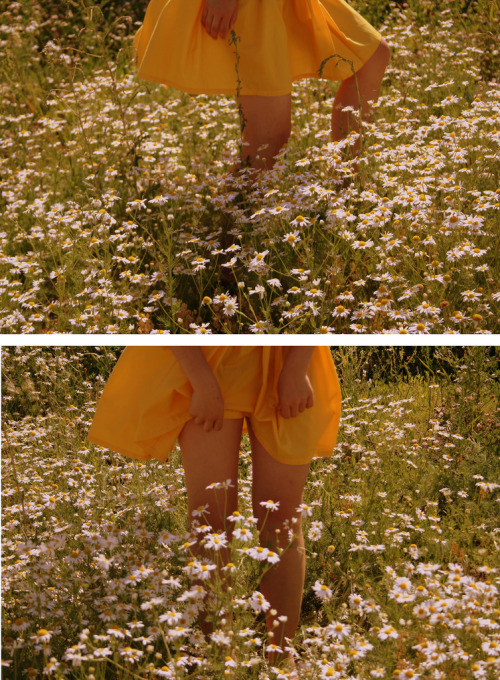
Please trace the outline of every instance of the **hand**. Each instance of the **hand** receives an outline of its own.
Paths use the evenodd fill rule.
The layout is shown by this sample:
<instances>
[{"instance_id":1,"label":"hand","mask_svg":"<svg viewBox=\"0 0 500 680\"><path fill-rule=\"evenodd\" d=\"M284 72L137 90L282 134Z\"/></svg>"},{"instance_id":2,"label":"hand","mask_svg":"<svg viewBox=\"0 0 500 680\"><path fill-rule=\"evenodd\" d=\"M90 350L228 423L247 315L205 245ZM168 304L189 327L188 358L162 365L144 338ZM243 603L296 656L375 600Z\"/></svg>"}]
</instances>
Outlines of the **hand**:
<instances>
[{"instance_id":1,"label":"hand","mask_svg":"<svg viewBox=\"0 0 500 680\"><path fill-rule=\"evenodd\" d=\"M290 369L285 365L281 372L278 382L278 394L279 402L278 409L282 416L287 419L295 417L307 408L312 408L314 401L314 396L312 387L309 378L305 372L298 372Z\"/></svg>"},{"instance_id":2,"label":"hand","mask_svg":"<svg viewBox=\"0 0 500 680\"><path fill-rule=\"evenodd\" d=\"M237 17L238 7L238 0L205 0L202 16L202 24L207 32L213 39L217 39L218 37L225 38L234 25Z\"/></svg>"},{"instance_id":3,"label":"hand","mask_svg":"<svg viewBox=\"0 0 500 680\"><path fill-rule=\"evenodd\" d=\"M196 425L202 427L205 432L219 431L223 428L224 407L224 403L220 389L216 379L197 384L194 388L189 412Z\"/></svg>"}]
</instances>

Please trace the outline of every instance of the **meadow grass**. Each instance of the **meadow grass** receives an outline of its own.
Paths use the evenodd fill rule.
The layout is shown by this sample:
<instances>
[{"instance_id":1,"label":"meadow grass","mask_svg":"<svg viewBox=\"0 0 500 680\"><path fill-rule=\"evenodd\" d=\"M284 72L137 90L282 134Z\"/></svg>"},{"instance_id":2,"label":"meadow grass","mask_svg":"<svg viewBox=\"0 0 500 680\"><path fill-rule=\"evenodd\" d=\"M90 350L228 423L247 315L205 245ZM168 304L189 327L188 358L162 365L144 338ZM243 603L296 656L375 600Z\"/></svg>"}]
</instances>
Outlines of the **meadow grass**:
<instances>
[{"instance_id":1,"label":"meadow grass","mask_svg":"<svg viewBox=\"0 0 500 680\"><path fill-rule=\"evenodd\" d=\"M239 523L248 532L249 542L234 540L232 589L224 592L217 581L203 581L204 589L196 589L194 579L202 571L190 552L198 530L188 533L183 468L178 449L165 462L138 462L88 444L86 438L96 400L120 352L117 348L4 348L2 352L3 494L2 678L55 678L77 680L184 678L287 678L286 672L269 666L266 657L267 636L258 593L261 573L272 566L257 558L258 539L251 504L252 465L248 439L243 438L239 470ZM333 349L345 399L338 443L331 458L315 459L306 487L303 510L307 557L307 575L298 634L289 644L296 651L300 678L477 680L498 678L500 657L498 584L499 416L498 348ZM214 635L206 640L195 623L201 606L215 622ZM217 562L215 550L206 565Z\"/></svg>"},{"instance_id":2,"label":"meadow grass","mask_svg":"<svg viewBox=\"0 0 500 680\"><path fill-rule=\"evenodd\" d=\"M0 324L3 333L347 333L488 333L498 331L499 87L495 76L499 65L497 1L410 0L406 4L360 0L354 5L382 31L392 48L392 56L373 121L364 121L359 175L346 154L355 134L342 143L329 142L330 116L336 85L320 79L299 82L293 88L293 135L271 173L234 177L228 172L239 152L239 115L233 98L192 96L136 79L130 42L146 8L133 3L47 2L9 2L0 16L2 89L1 120L3 129Z\"/></svg>"}]
</instances>

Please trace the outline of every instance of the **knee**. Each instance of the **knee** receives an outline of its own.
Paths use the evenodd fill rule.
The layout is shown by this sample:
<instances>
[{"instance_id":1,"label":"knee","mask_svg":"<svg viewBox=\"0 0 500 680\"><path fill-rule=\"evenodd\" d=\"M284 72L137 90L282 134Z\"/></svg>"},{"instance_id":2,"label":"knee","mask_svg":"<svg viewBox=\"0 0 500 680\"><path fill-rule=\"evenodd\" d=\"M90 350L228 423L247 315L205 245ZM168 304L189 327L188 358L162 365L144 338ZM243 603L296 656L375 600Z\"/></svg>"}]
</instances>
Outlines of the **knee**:
<instances>
[{"instance_id":1,"label":"knee","mask_svg":"<svg viewBox=\"0 0 500 680\"><path fill-rule=\"evenodd\" d=\"M382 38L376 50L358 73L357 75L360 82L366 81L366 83L371 85L374 80L379 80L383 75L389 62L391 54L391 50L387 42Z\"/></svg>"},{"instance_id":2,"label":"knee","mask_svg":"<svg viewBox=\"0 0 500 680\"><path fill-rule=\"evenodd\" d=\"M385 69L389 62L391 57L391 49L389 45L383 37L378 47L377 54L378 58Z\"/></svg>"},{"instance_id":3,"label":"knee","mask_svg":"<svg viewBox=\"0 0 500 680\"><path fill-rule=\"evenodd\" d=\"M390 59L391 51L387 42L383 38L375 52L359 71L355 75L343 82L347 85L351 85L357 83L362 94L362 97L368 93L368 98L372 99L374 94L378 91L388 64Z\"/></svg>"}]
</instances>

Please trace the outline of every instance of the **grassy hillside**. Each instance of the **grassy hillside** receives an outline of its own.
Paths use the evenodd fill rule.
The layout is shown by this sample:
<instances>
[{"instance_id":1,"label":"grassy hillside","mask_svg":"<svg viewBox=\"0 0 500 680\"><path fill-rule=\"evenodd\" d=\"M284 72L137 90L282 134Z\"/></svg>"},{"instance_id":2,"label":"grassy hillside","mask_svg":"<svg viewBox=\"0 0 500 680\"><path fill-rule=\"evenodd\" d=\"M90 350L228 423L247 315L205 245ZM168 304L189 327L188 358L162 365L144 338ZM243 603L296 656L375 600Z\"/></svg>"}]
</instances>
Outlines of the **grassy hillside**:
<instances>
[{"instance_id":1,"label":"grassy hillside","mask_svg":"<svg viewBox=\"0 0 500 680\"><path fill-rule=\"evenodd\" d=\"M494 680L499 670L498 534L499 414L498 352L482 348L436 349L434 373L425 352L417 349L410 363L395 350L334 349L344 396L343 418L337 446L331 458L315 460L306 487L304 517L307 557L307 575L299 632L292 644L298 653L301 678L358 678ZM2 642L4 679L45 678L80 680L127 680L167 678L285 678L265 662L266 625L250 604L266 564L239 549L258 545L250 504L252 472L248 439L244 438L240 461L239 510L251 537L250 543L234 541L233 593L220 596L207 610L217 623L214 640L205 641L196 625L196 609L186 569L190 556L182 459L176 450L165 464L135 462L85 442L97 398L120 350L88 348L3 348L2 526L3 530ZM366 376L367 367L384 365L384 372ZM161 619L170 610L173 624Z\"/></svg>"},{"instance_id":2,"label":"grassy hillside","mask_svg":"<svg viewBox=\"0 0 500 680\"><path fill-rule=\"evenodd\" d=\"M486 333L498 330L499 131L498 38L498 4L496 0L380 2L360 0L353 4L384 33L394 52L373 122L363 124L360 174L353 175L352 161L344 160L343 146L329 142L329 119L336 85L322 80L302 81L294 86L293 135L274 171L257 178L232 178L227 175L239 148L239 119L235 101L226 97L191 96L135 78L131 42L148 3L35 0L29 3L7 2L0 17L2 92L0 119L3 127L0 322L3 333L126 333L303 332Z\"/></svg>"}]
</instances>

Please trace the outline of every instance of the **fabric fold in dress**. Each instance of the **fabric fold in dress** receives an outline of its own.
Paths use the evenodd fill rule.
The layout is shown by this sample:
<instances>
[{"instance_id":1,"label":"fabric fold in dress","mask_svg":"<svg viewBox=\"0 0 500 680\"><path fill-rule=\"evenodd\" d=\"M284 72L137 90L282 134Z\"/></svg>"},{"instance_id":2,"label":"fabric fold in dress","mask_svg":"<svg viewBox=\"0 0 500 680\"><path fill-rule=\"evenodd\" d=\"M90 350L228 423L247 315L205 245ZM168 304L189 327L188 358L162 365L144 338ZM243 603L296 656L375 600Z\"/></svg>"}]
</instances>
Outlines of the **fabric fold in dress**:
<instances>
[{"instance_id":1,"label":"fabric fold in dress","mask_svg":"<svg viewBox=\"0 0 500 680\"><path fill-rule=\"evenodd\" d=\"M315 456L330 456L335 445L340 418L341 402L340 388L329 347L315 347L308 370L308 374L314 391L314 406L294 418L286 419L277 413L277 385L288 347L204 347L202 351L220 386L225 405L224 418L248 418L259 441L275 459L288 464L306 464ZM189 409L193 390L183 370L170 349L163 347L128 347L123 351L102 393L88 437L89 441L133 458L143 460L154 458L164 462L173 449L184 424L191 419Z\"/></svg>"},{"instance_id":2,"label":"fabric fold in dress","mask_svg":"<svg viewBox=\"0 0 500 680\"><path fill-rule=\"evenodd\" d=\"M321 77L330 80L344 80L360 69L377 49L381 39L380 33L343 0L238 0L238 16L233 29L237 44L228 39L212 39L202 25L203 0L150 0L144 20L133 41L138 76L144 79L169 85L192 94L209 94L277 96L290 93L293 81L308 77Z\"/></svg>"}]
</instances>

